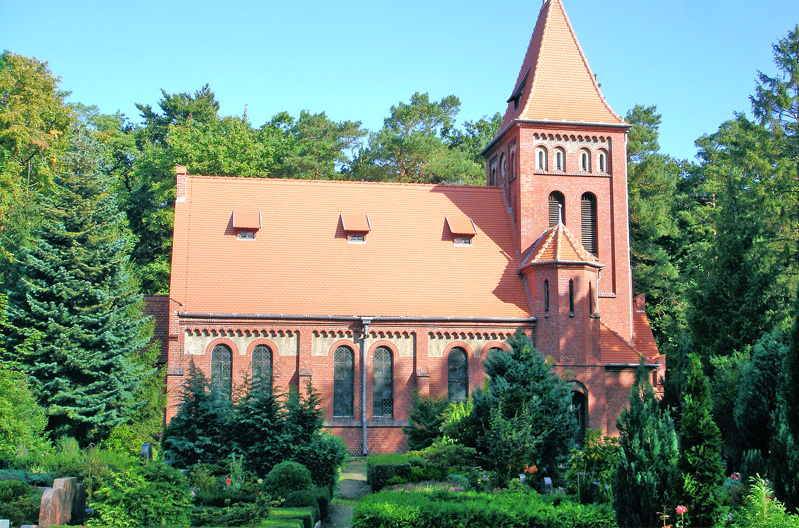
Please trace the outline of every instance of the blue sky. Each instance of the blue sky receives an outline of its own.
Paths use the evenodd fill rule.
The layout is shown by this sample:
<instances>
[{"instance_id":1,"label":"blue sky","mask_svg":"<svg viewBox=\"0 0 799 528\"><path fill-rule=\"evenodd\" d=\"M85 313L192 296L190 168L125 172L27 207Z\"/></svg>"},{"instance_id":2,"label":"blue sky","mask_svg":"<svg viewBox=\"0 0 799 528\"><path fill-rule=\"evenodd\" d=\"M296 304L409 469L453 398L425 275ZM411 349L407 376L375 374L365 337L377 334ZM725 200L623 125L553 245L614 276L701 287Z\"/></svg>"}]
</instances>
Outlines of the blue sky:
<instances>
[{"instance_id":1,"label":"blue sky","mask_svg":"<svg viewBox=\"0 0 799 528\"><path fill-rule=\"evenodd\" d=\"M0 48L49 62L52 72L62 78L61 88L72 91L70 100L99 106L103 112L121 111L139 122L134 102L156 104L162 88L168 92L194 91L208 82L220 102L222 115L241 115L246 106L250 121L257 127L282 110L297 116L302 109L327 113L333 120L360 120L369 130L378 130L392 105L408 99L414 91L427 92L435 99L454 93L462 102L459 120L473 120L505 109L542 0L510 0L500 3L463 0L343 1L171 1L3 0L0 22ZM694 159L696 137L712 132L735 111L751 112L748 97L754 91L756 70L775 74L771 46L799 22L799 3L795 0L618 0L614 2L562 0L581 45L611 107L622 116L636 103L657 106L662 115L661 150L676 157Z\"/></svg>"}]
</instances>

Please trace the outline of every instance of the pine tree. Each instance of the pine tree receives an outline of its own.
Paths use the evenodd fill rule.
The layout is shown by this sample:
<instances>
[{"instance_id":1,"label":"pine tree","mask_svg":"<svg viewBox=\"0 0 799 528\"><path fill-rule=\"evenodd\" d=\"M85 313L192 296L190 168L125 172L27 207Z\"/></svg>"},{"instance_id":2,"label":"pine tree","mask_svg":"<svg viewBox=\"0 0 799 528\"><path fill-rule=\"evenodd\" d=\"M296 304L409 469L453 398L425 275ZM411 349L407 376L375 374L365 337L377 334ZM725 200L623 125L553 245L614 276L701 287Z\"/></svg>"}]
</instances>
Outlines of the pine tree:
<instances>
[{"instance_id":1,"label":"pine tree","mask_svg":"<svg viewBox=\"0 0 799 528\"><path fill-rule=\"evenodd\" d=\"M235 409L236 429L248 433L238 437L236 443L237 449L244 457L249 468L257 475L265 476L279 462L283 460L291 448L285 430L286 414L280 402L273 392L263 385L253 384L247 388L244 396L237 404Z\"/></svg>"},{"instance_id":2,"label":"pine tree","mask_svg":"<svg viewBox=\"0 0 799 528\"><path fill-rule=\"evenodd\" d=\"M122 218L107 178L97 169L101 162L100 147L81 125L76 125L65 164L66 172L56 179L56 187L45 208L43 224L30 249L24 249L19 271L20 280L9 296L9 324L12 328L8 353L28 377L39 402L48 410L50 429L58 436L73 436L82 443L103 438L110 429L126 420L140 406L133 396L148 371L132 360L149 338L144 331L146 320L142 315L142 300L128 271L128 242Z\"/></svg>"},{"instance_id":3,"label":"pine tree","mask_svg":"<svg viewBox=\"0 0 799 528\"><path fill-rule=\"evenodd\" d=\"M683 409L680 425L680 446L679 467L682 473L682 496L681 503L687 507L690 523L694 526L712 526L715 522L721 507L719 491L724 477L724 470L721 458L721 438L719 429L713 420L711 411L712 405L708 380L702 370L701 360L693 353L689 358L689 368L685 387Z\"/></svg>"},{"instance_id":4,"label":"pine tree","mask_svg":"<svg viewBox=\"0 0 799 528\"><path fill-rule=\"evenodd\" d=\"M617 424L621 449L613 489L615 510L619 527L635 527L656 526L658 522L657 510L674 504L679 477L677 466L679 456L677 440L673 422L668 412L661 410L643 362L636 371L628 408L622 412Z\"/></svg>"}]
</instances>

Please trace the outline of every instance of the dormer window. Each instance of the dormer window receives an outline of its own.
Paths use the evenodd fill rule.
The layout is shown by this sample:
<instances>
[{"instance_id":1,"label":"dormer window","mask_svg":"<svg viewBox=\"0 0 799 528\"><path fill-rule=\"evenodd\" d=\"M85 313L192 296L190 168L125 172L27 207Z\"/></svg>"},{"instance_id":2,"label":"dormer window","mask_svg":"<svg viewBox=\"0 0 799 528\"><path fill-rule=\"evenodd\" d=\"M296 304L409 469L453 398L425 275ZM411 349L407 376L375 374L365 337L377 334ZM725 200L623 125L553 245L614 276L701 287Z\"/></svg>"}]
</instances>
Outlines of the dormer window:
<instances>
[{"instance_id":1,"label":"dormer window","mask_svg":"<svg viewBox=\"0 0 799 528\"><path fill-rule=\"evenodd\" d=\"M529 69L523 78L507 101L509 103L513 103L515 112L518 109L521 97L523 95L527 80L527 77L529 73Z\"/></svg>"},{"instance_id":2,"label":"dormer window","mask_svg":"<svg viewBox=\"0 0 799 528\"><path fill-rule=\"evenodd\" d=\"M366 243L365 237L371 230L371 226L368 215L363 213L349 214L344 214L340 214L340 219L343 229L346 234L349 243L363 244Z\"/></svg>"},{"instance_id":3,"label":"dormer window","mask_svg":"<svg viewBox=\"0 0 799 528\"><path fill-rule=\"evenodd\" d=\"M457 215L448 215L445 219L445 221L453 238L454 244L457 246L472 246L472 240L476 233L476 231L472 219L465 216Z\"/></svg>"},{"instance_id":4,"label":"dormer window","mask_svg":"<svg viewBox=\"0 0 799 528\"><path fill-rule=\"evenodd\" d=\"M260 211L236 211L234 210L232 214L232 221L233 227L239 240L255 240L257 231L261 229L261 215Z\"/></svg>"}]
</instances>

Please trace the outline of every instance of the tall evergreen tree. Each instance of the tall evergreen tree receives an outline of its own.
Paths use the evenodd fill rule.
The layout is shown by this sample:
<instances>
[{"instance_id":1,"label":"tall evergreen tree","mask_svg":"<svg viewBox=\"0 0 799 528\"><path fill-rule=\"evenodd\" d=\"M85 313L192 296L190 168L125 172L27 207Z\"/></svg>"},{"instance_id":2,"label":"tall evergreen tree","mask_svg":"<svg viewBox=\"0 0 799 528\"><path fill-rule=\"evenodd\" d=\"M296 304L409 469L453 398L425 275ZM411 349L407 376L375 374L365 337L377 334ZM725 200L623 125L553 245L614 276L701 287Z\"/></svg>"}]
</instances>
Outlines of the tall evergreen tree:
<instances>
[{"instance_id":1,"label":"tall evergreen tree","mask_svg":"<svg viewBox=\"0 0 799 528\"><path fill-rule=\"evenodd\" d=\"M643 363L637 368L628 407L621 414L617 424L621 450L613 486L614 506L619 527L643 527L656 526L658 522L657 510L674 504L679 483L679 473L677 465L679 459L677 438L673 422L668 411L661 410L648 376L648 372Z\"/></svg>"},{"instance_id":2,"label":"tall evergreen tree","mask_svg":"<svg viewBox=\"0 0 799 528\"><path fill-rule=\"evenodd\" d=\"M8 354L28 376L33 390L49 415L49 427L57 436L70 435L84 443L101 438L113 427L125 421L139 407L133 396L148 371L133 361L133 356L147 342L141 297L128 270L128 241L123 221L107 178L98 171L100 145L79 124L72 136L63 174L57 178L53 197L46 203L43 224L30 249L24 251L19 271L21 278L9 297L9 324L11 328Z\"/></svg>"},{"instance_id":3,"label":"tall evergreen tree","mask_svg":"<svg viewBox=\"0 0 799 528\"><path fill-rule=\"evenodd\" d=\"M703 371L701 361L697 355L693 354L689 358L689 365L685 387L683 408L679 436L680 444L679 467L682 473L682 497L681 504L687 506L691 526L713 526L721 509L720 487L724 477L724 469L721 458L721 434L712 417L712 404L708 380Z\"/></svg>"}]
</instances>

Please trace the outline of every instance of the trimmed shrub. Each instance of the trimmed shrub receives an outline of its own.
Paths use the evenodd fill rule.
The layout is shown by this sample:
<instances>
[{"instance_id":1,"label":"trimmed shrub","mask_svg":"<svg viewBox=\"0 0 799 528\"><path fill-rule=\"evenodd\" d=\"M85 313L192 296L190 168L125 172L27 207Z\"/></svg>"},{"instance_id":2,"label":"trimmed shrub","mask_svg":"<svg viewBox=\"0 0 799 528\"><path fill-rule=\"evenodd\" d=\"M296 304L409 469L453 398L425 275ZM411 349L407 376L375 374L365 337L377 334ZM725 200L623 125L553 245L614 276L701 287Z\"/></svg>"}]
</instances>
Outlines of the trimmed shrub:
<instances>
[{"instance_id":1,"label":"trimmed shrub","mask_svg":"<svg viewBox=\"0 0 799 528\"><path fill-rule=\"evenodd\" d=\"M443 480L449 475L460 470L466 470L479 465L477 458L477 453L476 449L458 444L441 442L438 442L425 449L414 453L424 460L424 473L429 480Z\"/></svg>"},{"instance_id":2,"label":"trimmed shrub","mask_svg":"<svg viewBox=\"0 0 799 528\"><path fill-rule=\"evenodd\" d=\"M321 519L321 514L315 492L311 490L300 490L289 493L284 504L285 507L312 507L315 511L315 515L317 519Z\"/></svg>"},{"instance_id":3,"label":"trimmed shrub","mask_svg":"<svg viewBox=\"0 0 799 528\"><path fill-rule=\"evenodd\" d=\"M315 487L315 495L317 503L319 509L319 513L320 519L324 520L328 518L331 499L331 494L328 488L324 487Z\"/></svg>"},{"instance_id":4,"label":"trimmed shrub","mask_svg":"<svg viewBox=\"0 0 799 528\"><path fill-rule=\"evenodd\" d=\"M387 485L389 485L388 481L395 477L404 478L406 482L410 479L411 473L411 466L408 458L398 454L387 454L383 455L373 455L367 458L367 482L371 487L373 491L378 491Z\"/></svg>"},{"instance_id":5,"label":"trimmed shrub","mask_svg":"<svg viewBox=\"0 0 799 528\"><path fill-rule=\"evenodd\" d=\"M307 468L298 462L286 461L276 465L269 473L264 480L262 486L263 491L269 493L272 497L286 499L292 492L305 490L310 491L313 489L313 485L311 473Z\"/></svg>"},{"instance_id":6,"label":"trimmed shrub","mask_svg":"<svg viewBox=\"0 0 799 528\"><path fill-rule=\"evenodd\" d=\"M234 527L260 524L261 521L270 515L271 506L268 500L259 496L254 502L245 503L241 502L220 508L212 507L207 507L195 508L189 515L189 519L191 526L207 526Z\"/></svg>"},{"instance_id":7,"label":"trimmed shrub","mask_svg":"<svg viewBox=\"0 0 799 528\"><path fill-rule=\"evenodd\" d=\"M313 528L317 520L314 509L310 507L305 507L303 508L276 508L272 511L268 520L265 524L267 526L275 526L275 522L297 521L301 521L303 528ZM286 526L291 526L287 522ZM284 525L276 525L280 526Z\"/></svg>"},{"instance_id":8,"label":"trimmed shrub","mask_svg":"<svg viewBox=\"0 0 799 528\"><path fill-rule=\"evenodd\" d=\"M321 487L327 487L332 492L335 488L338 480L339 470L348 460L348 454L346 445L342 439L326 432L321 432L312 438L311 442L306 446L296 445L293 459L307 467L313 467L312 478L314 485Z\"/></svg>"},{"instance_id":9,"label":"trimmed shrub","mask_svg":"<svg viewBox=\"0 0 799 528\"><path fill-rule=\"evenodd\" d=\"M512 492L489 494L473 492L451 492L439 490L430 492L416 491L385 491L365 497L356 505L353 520L353 528L367 528L378 526L385 528L459 528L465 526L500 526L507 528L616 528L613 511L606 505L584 505L563 501L557 506L543 502L537 492Z\"/></svg>"}]
</instances>

